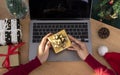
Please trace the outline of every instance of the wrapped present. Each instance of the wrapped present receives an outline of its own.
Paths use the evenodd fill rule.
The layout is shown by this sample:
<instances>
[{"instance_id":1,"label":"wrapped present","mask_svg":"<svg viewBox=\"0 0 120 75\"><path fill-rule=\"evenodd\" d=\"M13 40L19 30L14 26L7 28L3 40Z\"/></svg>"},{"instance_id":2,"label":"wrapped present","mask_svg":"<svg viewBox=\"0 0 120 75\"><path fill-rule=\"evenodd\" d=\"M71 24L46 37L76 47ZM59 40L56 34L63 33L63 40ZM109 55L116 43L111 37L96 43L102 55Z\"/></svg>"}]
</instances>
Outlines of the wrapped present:
<instances>
[{"instance_id":1,"label":"wrapped present","mask_svg":"<svg viewBox=\"0 0 120 75\"><path fill-rule=\"evenodd\" d=\"M21 28L19 19L6 19L4 20L0 20L0 45L6 45L13 44L21 42L22 36Z\"/></svg>"},{"instance_id":2,"label":"wrapped present","mask_svg":"<svg viewBox=\"0 0 120 75\"><path fill-rule=\"evenodd\" d=\"M48 39L51 43L56 54L57 53L58 53L62 51L71 46L71 41L69 39L65 30L62 30L57 33L48 37Z\"/></svg>"},{"instance_id":3,"label":"wrapped present","mask_svg":"<svg viewBox=\"0 0 120 75\"><path fill-rule=\"evenodd\" d=\"M19 64L19 55L18 48L22 46L24 43L18 43L20 44L12 45L4 46L0 46L0 68L5 68L9 69L11 67L20 65Z\"/></svg>"}]
</instances>

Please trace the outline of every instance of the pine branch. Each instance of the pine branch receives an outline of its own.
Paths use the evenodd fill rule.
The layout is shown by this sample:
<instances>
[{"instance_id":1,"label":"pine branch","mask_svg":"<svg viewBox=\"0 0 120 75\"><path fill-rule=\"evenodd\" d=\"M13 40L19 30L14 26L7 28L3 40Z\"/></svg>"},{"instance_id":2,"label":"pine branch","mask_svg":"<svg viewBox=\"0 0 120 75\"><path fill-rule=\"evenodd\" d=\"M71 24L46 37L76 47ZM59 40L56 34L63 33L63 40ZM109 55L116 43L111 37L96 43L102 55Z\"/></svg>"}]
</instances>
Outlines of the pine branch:
<instances>
[{"instance_id":1,"label":"pine branch","mask_svg":"<svg viewBox=\"0 0 120 75\"><path fill-rule=\"evenodd\" d=\"M26 6L24 2L21 0L6 0L7 6L10 12L15 18L19 18L19 19L24 17L26 15L27 11L28 11Z\"/></svg>"}]
</instances>

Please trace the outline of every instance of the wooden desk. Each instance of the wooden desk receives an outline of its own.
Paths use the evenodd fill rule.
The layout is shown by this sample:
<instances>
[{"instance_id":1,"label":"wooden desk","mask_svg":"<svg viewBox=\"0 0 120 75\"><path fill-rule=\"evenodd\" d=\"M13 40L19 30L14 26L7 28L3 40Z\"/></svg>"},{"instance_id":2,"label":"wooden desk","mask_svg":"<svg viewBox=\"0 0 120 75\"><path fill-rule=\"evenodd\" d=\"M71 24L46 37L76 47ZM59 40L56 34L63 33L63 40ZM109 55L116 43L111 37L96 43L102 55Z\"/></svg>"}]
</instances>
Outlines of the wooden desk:
<instances>
[{"instance_id":1,"label":"wooden desk","mask_svg":"<svg viewBox=\"0 0 120 75\"><path fill-rule=\"evenodd\" d=\"M111 51L120 52L120 48L119 43L120 37L119 32L120 34L120 29L117 29L113 27L107 25L92 19L91 20L91 29L92 39L93 55L95 58L103 64L109 67L109 66L102 57L100 57L97 53L97 48L102 45L106 45L109 49ZM93 71L86 63L82 61L77 61L79 62L47 62L40 67L31 72L30 75L93 75L94 72ZM24 64L28 62L28 53L29 45L28 47L29 41L29 22L30 22L29 18L29 14L28 14L25 19L21 20L21 22L23 30L23 41L27 43L20 49L20 56L21 54L20 59L22 64ZM8 11L6 7L5 0L1 0L0 5L0 19L3 19L7 17L7 18L11 18L11 16ZM97 31L102 27L107 27L110 31L110 37L106 39L100 39L97 34ZM0 75L6 71L5 69L0 69Z\"/></svg>"}]
</instances>

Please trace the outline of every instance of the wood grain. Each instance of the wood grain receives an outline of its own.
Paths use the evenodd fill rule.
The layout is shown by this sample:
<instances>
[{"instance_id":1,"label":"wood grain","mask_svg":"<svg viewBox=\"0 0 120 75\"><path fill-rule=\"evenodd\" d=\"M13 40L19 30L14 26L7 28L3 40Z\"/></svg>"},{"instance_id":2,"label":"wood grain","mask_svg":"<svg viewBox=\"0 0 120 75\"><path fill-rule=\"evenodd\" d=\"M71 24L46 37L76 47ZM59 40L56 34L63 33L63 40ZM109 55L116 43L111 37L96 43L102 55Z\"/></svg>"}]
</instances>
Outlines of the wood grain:
<instances>
[{"instance_id":1,"label":"wood grain","mask_svg":"<svg viewBox=\"0 0 120 75\"><path fill-rule=\"evenodd\" d=\"M97 50L99 46L104 45L105 45L109 48L109 52L110 51L120 52L120 46L119 42L120 38L119 32L120 34L120 29L115 28L100 22L93 19L90 20L91 24L91 30L92 40L92 44L93 56L100 62L105 65L109 67L109 66L105 60L100 56L97 54ZM94 73L92 69L84 62L83 61L79 61L77 62L48 62L44 64L40 67L31 72L30 75L94 75ZM22 30L23 34L23 40L26 44L21 48L20 49L20 58L21 64L24 64L28 62L28 58L29 44L29 27L30 23L29 12L28 15L23 19L21 19ZM0 0L0 19L8 18L12 18L12 17L9 12L6 6L5 0ZM107 27L110 31L110 36L106 39L100 39L98 36L97 31L102 27ZM7 70L4 69L0 69L0 75ZM27 0L26 1L27 3Z\"/></svg>"}]
</instances>

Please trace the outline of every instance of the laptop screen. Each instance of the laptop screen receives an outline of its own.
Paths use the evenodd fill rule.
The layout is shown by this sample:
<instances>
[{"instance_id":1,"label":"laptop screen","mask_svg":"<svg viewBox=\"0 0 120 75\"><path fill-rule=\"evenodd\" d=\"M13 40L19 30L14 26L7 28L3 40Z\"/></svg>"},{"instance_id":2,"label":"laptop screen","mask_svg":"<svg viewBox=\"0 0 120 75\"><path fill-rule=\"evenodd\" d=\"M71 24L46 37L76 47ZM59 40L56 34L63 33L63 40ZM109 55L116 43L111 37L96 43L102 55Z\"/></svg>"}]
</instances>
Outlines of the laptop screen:
<instances>
[{"instance_id":1,"label":"laptop screen","mask_svg":"<svg viewBox=\"0 0 120 75\"><path fill-rule=\"evenodd\" d=\"M31 19L35 19L36 21L36 19L41 20L65 20L63 19L68 20L70 19L71 20L77 19L90 18L90 12L91 4L91 0L29 0L30 13L30 17Z\"/></svg>"}]
</instances>

